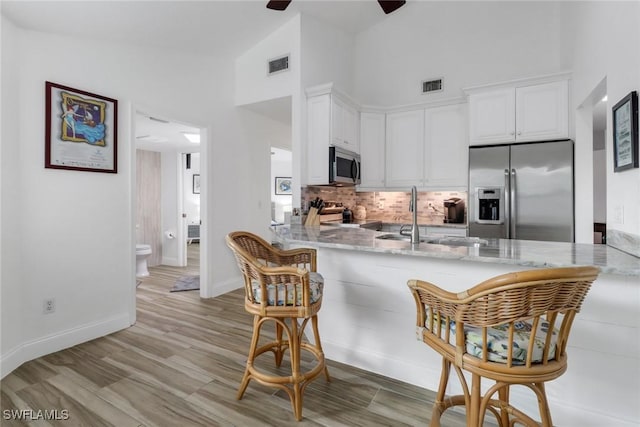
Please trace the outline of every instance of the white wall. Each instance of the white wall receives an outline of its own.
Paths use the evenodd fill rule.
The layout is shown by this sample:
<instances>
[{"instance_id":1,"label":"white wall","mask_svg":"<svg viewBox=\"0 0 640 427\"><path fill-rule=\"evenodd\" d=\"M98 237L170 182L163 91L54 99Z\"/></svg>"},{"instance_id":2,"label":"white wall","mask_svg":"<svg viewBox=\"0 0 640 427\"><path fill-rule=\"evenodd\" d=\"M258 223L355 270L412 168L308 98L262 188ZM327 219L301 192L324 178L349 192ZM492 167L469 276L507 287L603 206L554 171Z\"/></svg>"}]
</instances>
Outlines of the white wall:
<instances>
[{"instance_id":1,"label":"white wall","mask_svg":"<svg viewBox=\"0 0 640 427\"><path fill-rule=\"evenodd\" d=\"M564 71L559 35L562 22L557 2L409 2L375 26L357 35L355 45L355 97L366 105L395 106L463 96L461 88L471 86ZM435 77L444 77L444 91L426 95L421 94L421 81Z\"/></svg>"},{"instance_id":2,"label":"white wall","mask_svg":"<svg viewBox=\"0 0 640 427\"><path fill-rule=\"evenodd\" d=\"M233 61L229 58L210 58L164 50L144 49L16 29L10 25L3 25L2 32L3 176L11 175L11 188L3 178L2 202L2 372L3 376L25 361L128 326L132 319L135 283L134 264L133 184L132 105L142 105L167 117L205 127L209 145L207 197L225 209L211 210L204 222L211 225L207 235L211 247L204 251L205 263L211 268L202 292L210 294L237 286L240 282L223 282L238 273L223 237L234 228L260 229L269 217L269 146L253 147L253 140L264 131L263 121L254 114L233 107ZM44 132L43 108L45 79L119 100L118 174L95 173L45 169L42 136ZM60 46L74 45L74 61L93 66L72 67L60 57ZM42 298L56 298L55 314L42 315ZM255 183L264 182L264 190L257 195Z\"/></svg>"},{"instance_id":3,"label":"white wall","mask_svg":"<svg viewBox=\"0 0 640 427\"><path fill-rule=\"evenodd\" d=\"M573 93L574 107L580 104L606 76L608 101L607 112L607 129L612 129L611 107L630 92L640 88L640 29L639 21L640 13L640 2L564 2L566 16L574 20L574 25L566 28L566 36L572 43L571 55L574 82ZM626 233L636 239L640 239L640 169L633 169L618 173L613 173L612 132L608 131L606 137L607 197L607 229ZM576 156L579 150L586 153L593 148L577 138L576 143ZM576 175L576 182L583 178Z\"/></svg>"},{"instance_id":4,"label":"white wall","mask_svg":"<svg viewBox=\"0 0 640 427\"><path fill-rule=\"evenodd\" d=\"M19 185L21 180L20 157L20 145L11 142L20 140L20 127L8 125L18 123L18 108L7 108L18 105L20 92L17 84L19 73L19 54L20 46L17 31L13 24L2 17L0 24L1 35L0 42L1 61L2 67L0 75L1 79L0 92L2 99L0 106L1 135L0 150L0 310L0 378L16 365L10 363L5 368L5 359L19 353L23 335L22 311L23 303L22 270L22 247L20 241L22 233L21 211L18 207L22 206L23 188ZM44 111L40 107L39 112Z\"/></svg>"},{"instance_id":5,"label":"white wall","mask_svg":"<svg viewBox=\"0 0 640 427\"><path fill-rule=\"evenodd\" d=\"M594 150L593 155L593 177L594 207L593 220L594 222L605 223L607 222L606 211L606 193L606 161L607 159L606 152L603 148L602 150ZM602 140L606 138L604 132L593 132L594 143L597 139Z\"/></svg>"},{"instance_id":6,"label":"white wall","mask_svg":"<svg viewBox=\"0 0 640 427\"><path fill-rule=\"evenodd\" d=\"M293 89L298 83L296 78L300 64L299 52L296 48L300 28L299 15L294 18L259 42L253 47L236 59L235 101L238 106L292 95ZM268 75L268 61L283 56L289 54L289 70Z\"/></svg>"},{"instance_id":7,"label":"white wall","mask_svg":"<svg viewBox=\"0 0 640 427\"><path fill-rule=\"evenodd\" d=\"M354 36L345 32L311 16L301 15L301 66L302 72L301 79L303 89L317 85L333 82L335 87L350 95L354 95L354 76L355 40Z\"/></svg>"}]
</instances>

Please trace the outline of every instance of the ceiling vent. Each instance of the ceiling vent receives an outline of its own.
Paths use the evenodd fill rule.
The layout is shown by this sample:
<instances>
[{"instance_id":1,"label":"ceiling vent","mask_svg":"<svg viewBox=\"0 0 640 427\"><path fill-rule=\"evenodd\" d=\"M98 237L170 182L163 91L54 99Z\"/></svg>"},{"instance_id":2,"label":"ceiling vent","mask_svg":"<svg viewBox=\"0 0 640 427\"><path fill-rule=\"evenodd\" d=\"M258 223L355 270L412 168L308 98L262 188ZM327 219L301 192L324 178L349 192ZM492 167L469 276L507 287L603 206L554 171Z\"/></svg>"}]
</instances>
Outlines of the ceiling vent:
<instances>
[{"instance_id":1,"label":"ceiling vent","mask_svg":"<svg viewBox=\"0 0 640 427\"><path fill-rule=\"evenodd\" d=\"M289 69L289 55L285 55L268 61L268 75L272 75L278 73L286 71Z\"/></svg>"},{"instance_id":2,"label":"ceiling vent","mask_svg":"<svg viewBox=\"0 0 640 427\"><path fill-rule=\"evenodd\" d=\"M436 78L438 79L433 79L427 80L422 82L422 93L428 93L442 91L443 89L443 79L441 78Z\"/></svg>"}]
</instances>

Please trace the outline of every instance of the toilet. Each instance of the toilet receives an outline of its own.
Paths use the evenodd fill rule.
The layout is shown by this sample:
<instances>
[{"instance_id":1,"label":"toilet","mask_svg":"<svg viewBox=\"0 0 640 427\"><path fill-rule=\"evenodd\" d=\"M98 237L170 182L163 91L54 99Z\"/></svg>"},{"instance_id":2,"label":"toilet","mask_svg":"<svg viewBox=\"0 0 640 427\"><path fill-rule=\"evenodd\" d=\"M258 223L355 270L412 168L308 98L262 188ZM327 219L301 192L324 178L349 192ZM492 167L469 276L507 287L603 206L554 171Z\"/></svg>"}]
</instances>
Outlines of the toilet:
<instances>
[{"instance_id":1,"label":"toilet","mask_svg":"<svg viewBox=\"0 0 640 427\"><path fill-rule=\"evenodd\" d=\"M136 277L144 277L149 276L149 272L147 266L147 259L152 252L150 245L146 244L136 244Z\"/></svg>"}]
</instances>

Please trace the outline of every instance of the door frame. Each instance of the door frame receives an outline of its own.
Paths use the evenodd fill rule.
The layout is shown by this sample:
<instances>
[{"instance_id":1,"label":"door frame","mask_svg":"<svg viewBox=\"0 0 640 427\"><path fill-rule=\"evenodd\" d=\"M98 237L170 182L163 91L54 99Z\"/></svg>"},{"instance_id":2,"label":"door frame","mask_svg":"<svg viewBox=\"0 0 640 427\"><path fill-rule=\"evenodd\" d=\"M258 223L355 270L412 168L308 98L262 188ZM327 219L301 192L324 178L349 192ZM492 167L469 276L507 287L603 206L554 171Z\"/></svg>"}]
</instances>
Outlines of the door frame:
<instances>
[{"instance_id":1,"label":"door frame","mask_svg":"<svg viewBox=\"0 0 640 427\"><path fill-rule=\"evenodd\" d=\"M136 137L136 116L138 112L142 112L177 123L181 123L200 129L200 174L201 178L200 209L200 292L200 297L207 298L210 294L208 287L208 271L206 267L207 247L208 241L206 237L207 199L206 195L208 190L207 181L207 145L209 128L201 124L195 124L188 121L167 119L173 115L164 113L156 114L157 108L148 108L141 104L132 103L128 105L129 109L128 113L130 124L129 140L132 141L130 149L130 221L131 227L129 246L133 248L130 269L133 273L133 277L129 302L129 317L131 326L136 323L136 309L137 305L136 298L137 280L135 276L136 267L135 246L136 242L137 184L136 174L137 170ZM177 223L176 238L182 241L184 245L179 245L178 258L187 257L186 221L182 216L184 209L184 180L182 172L182 152L176 156L179 163L177 175L177 198L176 211L178 216Z\"/></svg>"}]
</instances>

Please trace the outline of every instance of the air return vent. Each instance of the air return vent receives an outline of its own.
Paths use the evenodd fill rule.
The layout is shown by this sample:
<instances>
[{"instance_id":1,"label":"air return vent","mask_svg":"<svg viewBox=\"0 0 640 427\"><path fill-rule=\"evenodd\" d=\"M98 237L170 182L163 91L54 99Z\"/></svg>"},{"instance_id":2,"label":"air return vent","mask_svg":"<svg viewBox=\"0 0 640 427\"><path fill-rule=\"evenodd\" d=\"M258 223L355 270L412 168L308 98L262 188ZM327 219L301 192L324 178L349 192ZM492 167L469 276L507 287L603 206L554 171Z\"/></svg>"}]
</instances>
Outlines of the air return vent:
<instances>
[{"instance_id":1,"label":"air return vent","mask_svg":"<svg viewBox=\"0 0 640 427\"><path fill-rule=\"evenodd\" d=\"M285 55L268 61L268 75L272 75L281 72L289 70L289 55Z\"/></svg>"},{"instance_id":2,"label":"air return vent","mask_svg":"<svg viewBox=\"0 0 640 427\"><path fill-rule=\"evenodd\" d=\"M443 79L441 78L436 78L438 79L433 79L427 80L422 82L422 93L428 93L442 91L443 89Z\"/></svg>"}]
</instances>

